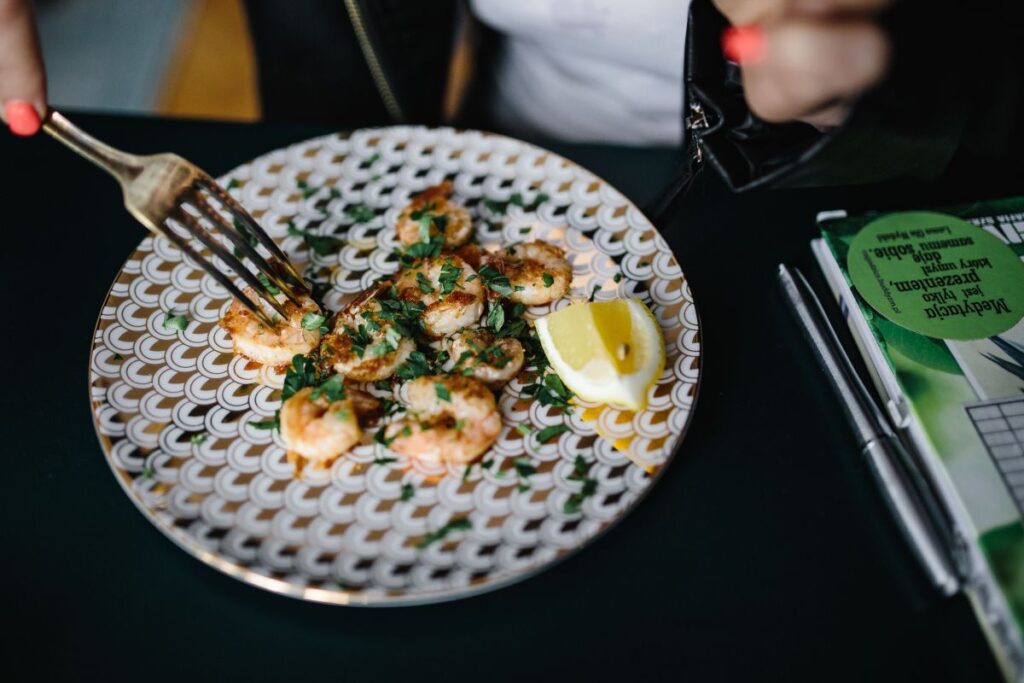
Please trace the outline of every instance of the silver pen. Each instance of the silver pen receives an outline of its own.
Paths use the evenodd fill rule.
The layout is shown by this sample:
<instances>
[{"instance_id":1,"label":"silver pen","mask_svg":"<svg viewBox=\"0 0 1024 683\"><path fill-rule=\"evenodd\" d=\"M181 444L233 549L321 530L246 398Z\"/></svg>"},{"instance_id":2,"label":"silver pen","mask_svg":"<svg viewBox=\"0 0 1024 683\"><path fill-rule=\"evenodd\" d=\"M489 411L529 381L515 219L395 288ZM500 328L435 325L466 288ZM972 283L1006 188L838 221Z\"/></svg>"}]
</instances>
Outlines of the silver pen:
<instances>
[{"instance_id":1,"label":"silver pen","mask_svg":"<svg viewBox=\"0 0 1024 683\"><path fill-rule=\"evenodd\" d=\"M899 526L933 585L944 595L953 595L960 585L956 567L955 551L949 545L949 532L938 517L937 505L914 479L914 471L906 472L910 458L879 407L865 388L831 326L814 292L798 270L793 274L784 264L780 264L778 276L783 292L839 398L863 453Z\"/></svg>"}]
</instances>

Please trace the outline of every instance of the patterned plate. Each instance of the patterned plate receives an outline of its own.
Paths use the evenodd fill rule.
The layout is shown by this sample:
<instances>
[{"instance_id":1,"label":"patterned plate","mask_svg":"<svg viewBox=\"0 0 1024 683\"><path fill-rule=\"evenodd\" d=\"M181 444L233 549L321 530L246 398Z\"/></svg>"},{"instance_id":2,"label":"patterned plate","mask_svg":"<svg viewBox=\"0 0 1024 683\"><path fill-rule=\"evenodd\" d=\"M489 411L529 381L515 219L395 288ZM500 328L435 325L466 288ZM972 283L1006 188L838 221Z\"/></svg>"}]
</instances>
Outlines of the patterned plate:
<instances>
[{"instance_id":1,"label":"patterned plate","mask_svg":"<svg viewBox=\"0 0 1024 683\"><path fill-rule=\"evenodd\" d=\"M484 247L537 238L564 246L574 269L571 298L639 297L648 304L663 328L668 350L666 370L650 392L650 408L635 414L581 403L570 415L519 395L525 384L513 380L498 397L506 425L497 443L474 468L426 466L398 458L376 443L360 446L325 471L307 471L296 480L277 433L252 426L279 408L280 373L252 369L232 355L229 337L216 323L230 302L224 290L163 238L146 238L125 264L107 296L95 332L91 354L91 395L97 431L111 469L131 499L168 537L201 560L237 578L278 593L335 604L411 604L459 598L522 579L587 544L625 515L650 487L680 443L695 400L700 356L697 312L677 261L656 229L626 198L593 174L552 153L503 136L441 128L392 127L313 139L260 157L220 179L304 271L329 288L324 301L332 311L379 276L396 271L394 223L400 210L416 192L450 177L457 201L469 208ZM571 429L542 445L525 431L563 423ZM187 316L181 330L164 325L168 312ZM529 308L527 316L545 315L551 306Z\"/></svg>"}]
</instances>

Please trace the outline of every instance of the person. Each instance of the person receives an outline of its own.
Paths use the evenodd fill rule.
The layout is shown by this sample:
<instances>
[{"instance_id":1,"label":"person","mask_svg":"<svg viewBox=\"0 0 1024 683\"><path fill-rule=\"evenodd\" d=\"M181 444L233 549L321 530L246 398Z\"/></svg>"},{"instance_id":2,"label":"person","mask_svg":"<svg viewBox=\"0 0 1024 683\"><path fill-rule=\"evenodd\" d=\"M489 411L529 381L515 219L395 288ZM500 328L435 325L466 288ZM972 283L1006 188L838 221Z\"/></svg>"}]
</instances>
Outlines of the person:
<instances>
[{"instance_id":1,"label":"person","mask_svg":"<svg viewBox=\"0 0 1024 683\"><path fill-rule=\"evenodd\" d=\"M513 3L502 0L399 0L293 1L245 0L259 66L262 111L265 119L323 119L343 128L392 123L453 123L539 138L688 146L693 155L666 194L667 202L682 192L699 163L712 165L733 189L862 183L899 178L932 178L943 171L955 154L966 150L977 157L1005 155L1016 146L1021 59L1012 53L1013 0L901 2L890 0L691 0L645 0L537 0ZM0 0L0 96L6 122L30 132L46 109L45 75L28 0Z\"/></svg>"}]
</instances>

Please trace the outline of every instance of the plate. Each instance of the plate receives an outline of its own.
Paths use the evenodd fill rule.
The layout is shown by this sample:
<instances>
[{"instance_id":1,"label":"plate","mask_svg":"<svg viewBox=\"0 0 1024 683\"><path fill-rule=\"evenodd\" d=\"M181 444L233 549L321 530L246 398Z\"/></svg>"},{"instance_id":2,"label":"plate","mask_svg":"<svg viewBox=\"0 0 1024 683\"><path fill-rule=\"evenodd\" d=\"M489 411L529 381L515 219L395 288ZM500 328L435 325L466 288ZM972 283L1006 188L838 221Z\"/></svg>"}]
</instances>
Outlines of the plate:
<instances>
[{"instance_id":1,"label":"plate","mask_svg":"<svg viewBox=\"0 0 1024 683\"><path fill-rule=\"evenodd\" d=\"M477 466L428 466L398 458L377 443L361 445L326 469L295 476L276 432L255 427L278 409L282 375L233 357L229 337L216 323L231 301L223 289L163 237L146 237L124 265L105 300L92 343L90 389L96 429L109 465L130 499L168 537L205 563L260 588L313 601L352 605L415 604L459 598L520 580L583 547L625 516L651 487L682 441L696 395L701 353L697 312L676 258L648 219L624 196L592 173L553 153L505 136L444 128L390 127L326 136L274 151L234 170L220 180L279 243L296 265L326 289L325 304L333 311L380 276L397 270L395 224L399 212L416 192L449 178L457 201L469 208L484 247L540 238L563 246L573 267L572 298L640 297L655 314L667 341L666 369L650 392L650 408L636 414L582 403L569 415L518 394L526 385L514 379L498 396L506 424L499 439ZM570 430L538 445L536 430L565 423ZM183 330L164 325L168 313L187 316ZM527 317L545 315L551 306L528 308Z\"/></svg>"}]
</instances>

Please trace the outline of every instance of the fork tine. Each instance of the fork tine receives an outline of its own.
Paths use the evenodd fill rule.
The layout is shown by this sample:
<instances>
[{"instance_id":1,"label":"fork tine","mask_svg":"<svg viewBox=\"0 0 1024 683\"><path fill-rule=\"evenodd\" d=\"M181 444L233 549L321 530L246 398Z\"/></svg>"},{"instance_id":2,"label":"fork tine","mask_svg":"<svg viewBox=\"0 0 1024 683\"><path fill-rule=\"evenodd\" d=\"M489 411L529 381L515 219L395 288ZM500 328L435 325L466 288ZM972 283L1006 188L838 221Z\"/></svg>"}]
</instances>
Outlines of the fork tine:
<instances>
[{"instance_id":1,"label":"fork tine","mask_svg":"<svg viewBox=\"0 0 1024 683\"><path fill-rule=\"evenodd\" d=\"M218 257L260 295L282 318L287 319L289 315L285 308L245 266L206 231L195 217L189 214L179 206L178 210L170 217L182 224L189 233Z\"/></svg>"},{"instance_id":2,"label":"fork tine","mask_svg":"<svg viewBox=\"0 0 1024 683\"><path fill-rule=\"evenodd\" d=\"M205 218L237 248L256 265L257 269L263 273L276 287L280 289L291 302L301 308L302 304L292 287L278 272L234 227L229 225L223 218L209 203L197 189L188 197L187 202L194 205Z\"/></svg>"},{"instance_id":3,"label":"fork tine","mask_svg":"<svg viewBox=\"0 0 1024 683\"><path fill-rule=\"evenodd\" d=\"M186 254L199 264L205 271L227 290L231 295L245 306L264 324L275 330L277 326L268 315L246 295L226 276L222 273L211 263L203 257L183 238L172 229L161 226L157 226L159 232L175 244L182 252Z\"/></svg>"},{"instance_id":4,"label":"fork tine","mask_svg":"<svg viewBox=\"0 0 1024 683\"><path fill-rule=\"evenodd\" d=\"M209 176L203 174L196 181L196 185L207 191L225 206L232 214L236 218L244 224L267 250L285 266L291 276L298 282L304 285L305 281L274 241L235 199Z\"/></svg>"}]
</instances>

